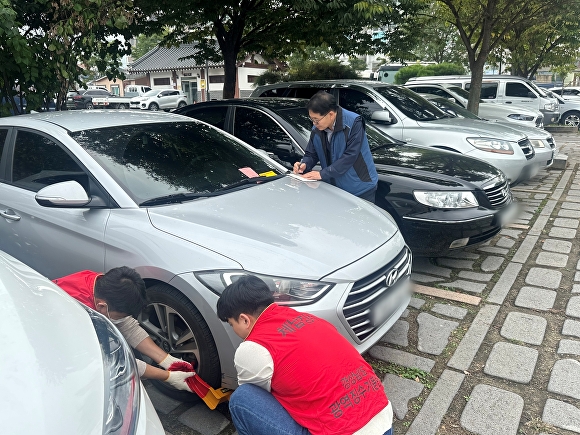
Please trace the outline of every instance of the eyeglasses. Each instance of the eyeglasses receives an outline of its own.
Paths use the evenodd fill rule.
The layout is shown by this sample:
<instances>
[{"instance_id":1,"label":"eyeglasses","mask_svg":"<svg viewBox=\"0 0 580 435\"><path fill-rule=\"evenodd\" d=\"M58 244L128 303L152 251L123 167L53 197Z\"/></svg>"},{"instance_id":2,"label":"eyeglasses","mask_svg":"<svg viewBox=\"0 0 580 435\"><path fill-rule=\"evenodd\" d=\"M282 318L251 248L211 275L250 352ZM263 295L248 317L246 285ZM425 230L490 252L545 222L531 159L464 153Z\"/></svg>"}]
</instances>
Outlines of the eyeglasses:
<instances>
[{"instance_id":1,"label":"eyeglasses","mask_svg":"<svg viewBox=\"0 0 580 435\"><path fill-rule=\"evenodd\" d=\"M310 119L314 125L318 125L330 112L330 111L328 112L323 116L320 118L321 119L315 120L311 118Z\"/></svg>"}]
</instances>

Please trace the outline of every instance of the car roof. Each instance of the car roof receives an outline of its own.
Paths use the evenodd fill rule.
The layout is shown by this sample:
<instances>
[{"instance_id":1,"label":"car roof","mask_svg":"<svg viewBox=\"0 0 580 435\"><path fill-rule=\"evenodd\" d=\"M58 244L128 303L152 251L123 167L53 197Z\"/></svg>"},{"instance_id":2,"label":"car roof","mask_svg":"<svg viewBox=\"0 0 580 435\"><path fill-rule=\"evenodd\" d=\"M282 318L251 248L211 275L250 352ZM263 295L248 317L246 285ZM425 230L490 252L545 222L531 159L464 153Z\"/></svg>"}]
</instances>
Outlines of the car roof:
<instances>
[{"instance_id":1,"label":"car roof","mask_svg":"<svg viewBox=\"0 0 580 435\"><path fill-rule=\"evenodd\" d=\"M220 100L202 102L187 106L181 109L177 109L174 113L178 113L182 110L201 107L221 105L242 105L267 108L274 111L282 109L300 108L304 109L309 99L295 98L271 97L248 97L246 98L239 98Z\"/></svg>"},{"instance_id":2,"label":"car roof","mask_svg":"<svg viewBox=\"0 0 580 435\"><path fill-rule=\"evenodd\" d=\"M113 111L109 110L73 110L67 111L45 112L33 114L22 115L15 117L10 117L0 118L0 126L7 126L32 127L39 128L43 123L55 125L59 126L69 131L74 132L90 129L147 123L176 122L197 122L189 118L177 114L124 110L117 110Z\"/></svg>"},{"instance_id":3,"label":"car roof","mask_svg":"<svg viewBox=\"0 0 580 435\"><path fill-rule=\"evenodd\" d=\"M359 79L334 79L332 80L315 80L301 81L281 82L269 85L259 86L263 89L270 88L296 87L300 86L329 85L357 85L369 87L393 87L398 85L378 81Z\"/></svg>"}]
</instances>

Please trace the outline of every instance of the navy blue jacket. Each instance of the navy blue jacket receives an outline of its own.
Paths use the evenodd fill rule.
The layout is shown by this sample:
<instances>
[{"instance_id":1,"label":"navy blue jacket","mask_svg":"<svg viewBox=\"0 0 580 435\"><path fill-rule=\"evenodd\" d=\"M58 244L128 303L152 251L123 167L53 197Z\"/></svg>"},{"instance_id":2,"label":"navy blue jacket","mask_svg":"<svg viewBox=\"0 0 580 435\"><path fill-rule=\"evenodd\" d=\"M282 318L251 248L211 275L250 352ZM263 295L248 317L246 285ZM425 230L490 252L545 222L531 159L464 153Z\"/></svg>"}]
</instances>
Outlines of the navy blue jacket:
<instances>
[{"instance_id":1,"label":"navy blue jacket","mask_svg":"<svg viewBox=\"0 0 580 435\"><path fill-rule=\"evenodd\" d=\"M306 166L305 173L310 171L319 162L322 168L320 172L322 180L332 184L352 194L359 196L377 187L378 175L372 157L362 117L355 113L339 107L332 136L329 144L327 137L327 132L319 130L313 126L309 142L302 161Z\"/></svg>"}]
</instances>

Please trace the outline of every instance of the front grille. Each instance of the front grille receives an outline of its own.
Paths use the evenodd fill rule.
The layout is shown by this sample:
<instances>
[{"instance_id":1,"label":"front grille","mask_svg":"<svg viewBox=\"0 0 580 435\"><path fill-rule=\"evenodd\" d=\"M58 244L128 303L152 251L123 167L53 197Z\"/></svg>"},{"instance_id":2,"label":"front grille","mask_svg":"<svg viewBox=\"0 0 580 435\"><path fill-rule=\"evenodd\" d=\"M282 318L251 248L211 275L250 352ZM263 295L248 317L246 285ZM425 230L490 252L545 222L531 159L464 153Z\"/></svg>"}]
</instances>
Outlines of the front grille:
<instances>
[{"instance_id":1,"label":"front grille","mask_svg":"<svg viewBox=\"0 0 580 435\"><path fill-rule=\"evenodd\" d=\"M543 127L543 116L538 116L536 119L535 123L536 127L541 128Z\"/></svg>"},{"instance_id":2,"label":"front grille","mask_svg":"<svg viewBox=\"0 0 580 435\"><path fill-rule=\"evenodd\" d=\"M533 147L528 139L527 138L522 140L518 141L518 144L524 153L525 156L527 160L529 160L533 158L535 154Z\"/></svg>"},{"instance_id":3,"label":"front grille","mask_svg":"<svg viewBox=\"0 0 580 435\"><path fill-rule=\"evenodd\" d=\"M505 205L511 203L512 196L510 188L507 181L503 181L503 182L490 187L485 187L484 190L487 197L491 204L495 208L500 208Z\"/></svg>"},{"instance_id":4,"label":"front grille","mask_svg":"<svg viewBox=\"0 0 580 435\"><path fill-rule=\"evenodd\" d=\"M380 269L360 280L355 282L348 296L343 309L343 313L355 336L362 342L368 338L380 325L373 325L371 319L372 306L384 295L395 290L398 285L402 285L402 280L411 273L412 258L411 251L405 246L401 251L396 258Z\"/></svg>"}]
</instances>

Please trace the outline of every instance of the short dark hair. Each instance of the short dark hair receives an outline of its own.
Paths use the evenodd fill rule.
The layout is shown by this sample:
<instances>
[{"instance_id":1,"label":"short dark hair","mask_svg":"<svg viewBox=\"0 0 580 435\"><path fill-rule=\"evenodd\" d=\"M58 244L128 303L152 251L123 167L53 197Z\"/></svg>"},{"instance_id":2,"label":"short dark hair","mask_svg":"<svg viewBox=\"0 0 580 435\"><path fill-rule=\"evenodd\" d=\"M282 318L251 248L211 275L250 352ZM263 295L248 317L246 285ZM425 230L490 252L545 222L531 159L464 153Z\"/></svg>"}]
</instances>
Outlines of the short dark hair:
<instances>
[{"instance_id":1,"label":"short dark hair","mask_svg":"<svg viewBox=\"0 0 580 435\"><path fill-rule=\"evenodd\" d=\"M219 319L225 322L230 318L237 320L242 313L251 315L256 317L265 309L274 302L273 294L265 282L261 279L253 275L244 275L226 287L217 302L217 314Z\"/></svg>"},{"instance_id":2,"label":"short dark hair","mask_svg":"<svg viewBox=\"0 0 580 435\"><path fill-rule=\"evenodd\" d=\"M338 107L335 97L331 94L323 90L319 91L311 97L307 104L307 110L321 115L325 115L330 111L337 111Z\"/></svg>"},{"instance_id":3,"label":"short dark hair","mask_svg":"<svg viewBox=\"0 0 580 435\"><path fill-rule=\"evenodd\" d=\"M102 276L98 277L95 283L94 294L96 298L102 299L107 303L109 310L128 314L136 318L146 304L146 287L144 282L140 275L133 269L125 266L121 266L110 270Z\"/></svg>"}]
</instances>

